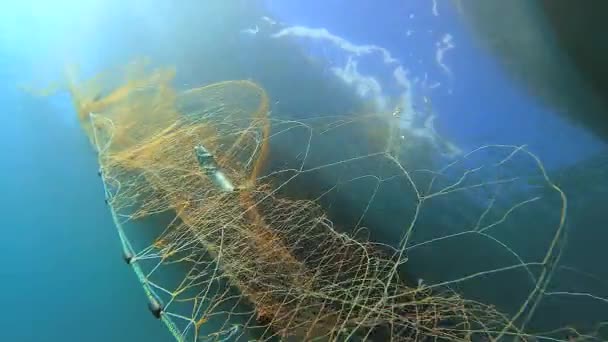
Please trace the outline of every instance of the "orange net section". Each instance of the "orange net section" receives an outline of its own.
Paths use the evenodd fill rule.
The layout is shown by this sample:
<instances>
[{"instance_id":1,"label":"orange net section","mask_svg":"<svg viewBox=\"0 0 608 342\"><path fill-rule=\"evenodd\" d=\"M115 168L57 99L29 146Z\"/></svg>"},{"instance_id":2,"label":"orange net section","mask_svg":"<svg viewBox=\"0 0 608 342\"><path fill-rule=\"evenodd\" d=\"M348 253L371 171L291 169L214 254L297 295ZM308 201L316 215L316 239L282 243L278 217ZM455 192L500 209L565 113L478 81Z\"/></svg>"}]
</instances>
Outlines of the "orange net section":
<instances>
[{"instance_id":1,"label":"orange net section","mask_svg":"<svg viewBox=\"0 0 608 342\"><path fill-rule=\"evenodd\" d=\"M290 339L299 340L431 340L467 341L476 338L500 339L507 336L533 336L524 329L550 278L558 242L551 243L545 259L533 263L517 257L515 264L435 284L407 285L399 274L410 250L448 237L434 237L422 243L411 237L426 203L482 188L489 192L518 180L501 175L499 179L468 183L466 178L482 169L468 169L458 181L440 186L442 177L453 165L432 174L432 180L423 191L393 152L398 150L394 137L375 151L367 145L363 152L332 161L307 164L315 153L313 141L369 124L378 116L368 117L295 121L270 117L267 92L252 81L228 81L177 92L171 84L175 72L171 69L149 70L138 62L125 69L80 83L72 72L69 86L83 128L98 151L103 180L107 187L109 203L130 239L142 241L133 243L135 252L127 261L140 263L145 282L162 304L157 314L174 321L180 340ZM372 179L378 186L398 178L407 185L414 196L412 214L396 246L383 245L355 237L363 228L355 227L351 235L336 229L317 200L289 198L283 190L300 176L340 166L349 180ZM528 270L535 284L514 315L503 314L490 305L464 298L449 287L473 278L510 269ZM564 194L549 180L539 161L524 148L515 146L484 147L472 153L495 149L503 152L493 167L500 170L518 155L533 162L546 191L553 191L562 204L556 223L556 242L562 237L565 202ZM304 137L298 166L281 169L267 166L274 144L284 144L295 131ZM477 226L463 230L460 234L486 234L534 199L513 200L509 210L489 221L494 205L481 209ZM355 175L351 169L362 163L384 164L395 173L389 176Z\"/></svg>"}]
</instances>

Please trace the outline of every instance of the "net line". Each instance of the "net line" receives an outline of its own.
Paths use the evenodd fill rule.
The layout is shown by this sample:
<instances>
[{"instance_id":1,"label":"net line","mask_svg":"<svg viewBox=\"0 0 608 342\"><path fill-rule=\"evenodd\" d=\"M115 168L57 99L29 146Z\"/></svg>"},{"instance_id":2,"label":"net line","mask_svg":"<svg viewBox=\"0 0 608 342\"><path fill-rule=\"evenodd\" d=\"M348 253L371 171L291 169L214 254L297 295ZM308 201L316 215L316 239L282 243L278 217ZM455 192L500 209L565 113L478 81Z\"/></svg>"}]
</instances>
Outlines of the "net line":
<instances>
[{"instance_id":1,"label":"net line","mask_svg":"<svg viewBox=\"0 0 608 342\"><path fill-rule=\"evenodd\" d=\"M368 126L370 116L311 119L295 121L268 117L268 100L263 89L249 81L228 81L175 94L165 83L170 78L159 72L143 82L132 82L91 103L77 100L79 116L87 110L88 122L85 126L98 150L104 189L126 255L145 291L153 313L162 320L177 340L205 340L299 338L310 340L368 339L381 336L396 340L434 338L466 341L480 334L497 340L509 336L531 337L540 335L524 331L547 290L560 256L565 233L567 202L565 194L551 181L540 160L523 146L493 145L480 147L438 171L406 169L399 159L400 139L390 139L377 150L347 155L341 160L326 160L313 140L322 139L345 128ZM355 238L366 229L357 225L352 233L339 232L316 201L287 198L283 191L300 177L327 170L343 170L345 175L328 193L345 184L372 179L377 185L360 218L364 217L381 185L399 178L414 195L412 215L396 247ZM412 251L466 235L480 236L508 252L517 263L431 284L406 285L399 273ZM546 198L548 190L557 201L556 230L540 261L527 261L511 247L492 234L514 215ZM495 193L470 229L420 240L415 237L424 207L429 203L483 189ZM516 311L508 315L495 310L494 306L467 299L451 290L451 286L493 274L523 269L533 286ZM525 177L512 176L507 165L520 157L533 166L544 191L513 202L500 213L495 212L507 196L497 196L498 190L521 195L521 189L508 189ZM303 131L305 144L298 165L262 172L269 157L270 141L285 142L297 130ZM176 213L149 245L137 249L127 238L125 224L170 212ZM152 280L163 266L183 265L186 275L171 289ZM372 162L399 171L382 175L353 172L353 167ZM475 156L491 152L498 161L469 168ZM429 176L426 186L422 188L415 179L417 173ZM492 180L483 180L490 171L500 170ZM549 333L544 338L558 341Z\"/></svg>"}]
</instances>

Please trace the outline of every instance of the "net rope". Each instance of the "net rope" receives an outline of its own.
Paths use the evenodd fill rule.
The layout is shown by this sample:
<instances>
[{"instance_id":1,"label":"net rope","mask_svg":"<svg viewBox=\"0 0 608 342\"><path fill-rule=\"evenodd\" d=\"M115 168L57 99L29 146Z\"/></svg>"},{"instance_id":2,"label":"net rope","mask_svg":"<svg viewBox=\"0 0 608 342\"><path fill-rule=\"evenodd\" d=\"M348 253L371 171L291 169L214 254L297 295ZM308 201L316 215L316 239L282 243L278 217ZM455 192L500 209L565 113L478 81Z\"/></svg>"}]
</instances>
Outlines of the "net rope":
<instances>
[{"instance_id":1,"label":"net rope","mask_svg":"<svg viewBox=\"0 0 608 342\"><path fill-rule=\"evenodd\" d=\"M270 114L268 94L253 81L227 81L177 92L171 84L176 71L162 67L151 71L137 63L83 82L77 80L74 72L69 73L69 87L80 122L98 153L100 170L108 203L123 246L126 261L132 266L148 297L152 312L163 320L177 341L238 340L385 340L406 341L429 340L462 341L511 338L558 340L562 331L532 332L527 329L541 300L551 294L548 288L562 251L566 225L567 197L550 179L540 160L524 146L498 145L483 146L437 170L417 169L401 161L409 140L396 131L399 123L376 114L345 117L322 117L297 120L277 118ZM401 275L415 251L466 236L475 236L508 255L508 264L437 282L410 284ZM362 222L376 204L380 187L397 182L405 189L408 206L399 240L393 244L373 242ZM508 314L485 302L466 298L456 289L464 283L495 274L515 272L529 284L526 294ZM503 239L500 229L510 229L515 216L536 208L551 209L552 237L537 256L525 255ZM374 185L355 227L336 227L322 204L325 197L359 182ZM450 227L448 232L428 233L419 231L429 211L442 203L460 203L466 199L480 204L469 226ZM339 173L339 181L316 198L296 198L287 190L304 177ZM282 164L272 157L273 146L291 144L300 149L295 163ZM322 152L332 143L355 133L364 132L338 156ZM528 165L526 176L515 174L522 163ZM566 328L580 338L594 336ZM371 127L382 132L369 133Z\"/></svg>"}]
</instances>

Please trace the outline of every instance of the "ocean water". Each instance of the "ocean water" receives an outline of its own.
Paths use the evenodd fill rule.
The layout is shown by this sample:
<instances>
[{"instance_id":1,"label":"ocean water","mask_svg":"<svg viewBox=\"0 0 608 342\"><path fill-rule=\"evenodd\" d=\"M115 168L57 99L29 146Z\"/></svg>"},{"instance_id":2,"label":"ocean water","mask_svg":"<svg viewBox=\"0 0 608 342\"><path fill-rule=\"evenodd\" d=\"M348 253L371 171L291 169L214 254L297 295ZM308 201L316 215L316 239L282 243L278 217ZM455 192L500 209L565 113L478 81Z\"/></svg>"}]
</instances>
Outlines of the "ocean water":
<instances>
[{"instance_id":1,"label":"ocean water","mask_svg":"<svg viewBox=\"0 0 608 342\"><path fill-rule=\"evenodd\" d=\"M377 4L359 1L217 1L201 2L123 2L29 1L8 5L1 15L0 60L2 174L0 185L4 221L0 294L3 309L0 315L0 341L170 341L174 338L148 310L145 294L130 267L122 259L122 248L104 197L96 153L79 124L69 94L62 90L45 97L38 91L62 80L65 65L77 63L88 76L143 56L160 65L176 66L175 88L187 88L226 80L249 79L261 85L269 94L273 119L305 120L317 116L354 115L361 107L376 113L400 113L399 130L413 145L403 145L396 156L412 169L439 168L484 145L501 144L523 146L539 157L553 181L568 195L567 216L558 249L564 249L546 291L555 293L542 300L529 326L535 332L573 326L599 340L608 339L606 328L598 328L608 320L608 272L603 204L608 196L607 142L561 114L550 101L542 100L509 73L497 56L483 48L454 3L439 1L388 1ZM435 284L512 264L514 252L527 261L543 260L561 213L560 198L554 193L529 192L542 197L503 222L493 237L511 248L466 234L409 250L403 277L409 284ZM392 166L371 160L342 169L331 169L300 178L284 190L297 198L314 198L344 178L373 174L388 178L380 184L370 177L344 185L319 201L338 227L365 226L371 240L395 246L412 216L413 191L402 180L392 179ZM412 245L458 233L461 228L475 225L495 193L440 197L421 214ZM512 315L531 288L522 269L495 273L449 286L467 298L491 303ZM534 190L540 173L530 158L514 159L512 166L491 168L506 155L490 151L472 155L464 164L446 171L449 180L457 180L464 170L489 165L479 176L530 177L524 183ZM317 142L310 163L319 165L386 138L375 133L373 120L364 130L341 130L336 136ZM296 135L272 146L269 169L297 162L307 137ZM505 191L503 214L528 188L494 188L488 191ZM551 336L566 341L571 330ZM501 211L488 216L499 221Z\"/></svg>"}]
</instances>

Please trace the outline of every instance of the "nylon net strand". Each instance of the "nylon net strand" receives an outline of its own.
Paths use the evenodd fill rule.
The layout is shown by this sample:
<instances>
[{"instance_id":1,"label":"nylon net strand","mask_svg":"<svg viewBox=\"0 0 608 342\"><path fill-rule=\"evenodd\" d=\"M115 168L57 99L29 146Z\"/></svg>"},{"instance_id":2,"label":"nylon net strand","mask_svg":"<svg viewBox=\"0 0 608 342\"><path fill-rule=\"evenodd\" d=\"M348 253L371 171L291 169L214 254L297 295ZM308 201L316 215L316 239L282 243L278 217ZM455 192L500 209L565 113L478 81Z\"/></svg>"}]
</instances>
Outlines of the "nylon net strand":
<instances>
[{"instance_id":1,"label":"nylon net strand","mask_svg":"<svg viewBox=\"0 0 608 342\"><path fill-rule=\"evenodd\" d=\"M99 77L81 83L71 74L70 90L83 128L99 153L100 168L110 206L131 253L128 261L140 270L140 280L178 340L292 339L297 340L358 340L373 339L403 341L424 340L468 341L475 338L499 339L506 336L533 336L525 328L545 293L558 259L564 230L566 196L551 182L539 160L522 146L484 146L438 171L407 169L401 164L393 136L384 143L370 143L339 160L315 159L315 141L378 122L378 115L349 118L325 118L295 121L270 117L267 92L252 81L227 81L177 92L171 84L175 72L169 68L149 71L137 63L111 77ZM507 175L507 165L517 158L524 159L533 166L544 193L551 192L558 204L555 219L555 234L539 261L524 261L520 254L491 234L515 213L540 200L539 196L513 200L496 214L498 197L480 210L474 226L437 236L414 237L426 205L482 189L495 195L520 179ZM283 191L300 177L338 168L347 176L340 184L372 179L377 188L398 178L413 193L412 209L397 245L393 246L368 241L360 224L350 230L336 228L318 199L297 199ZM407 284L400 274L409 254L422 247L463 235L484 236L516 260L509 265L431 284ZM471 279L512 270L524 272L532 285L516 310L508 315L483 302L465 299L452 288ZM294 132L307 138L296 166L275 169L269 166L273 143L285 143ZM394 174L375 175L354 171L362 162L385 166ZM469 167L475 155L491 151L497 162L477 167ZM428 175L425 186L416 185L415 172ZM374 191L362 216L374 201ZM218 185L218 172L222 177L225 186ZM495 171L492 179L484 172ZM452 171L457 177L444 177ZM395 127L385 123L391 133Z\"/></svg>"}]
</instances>

